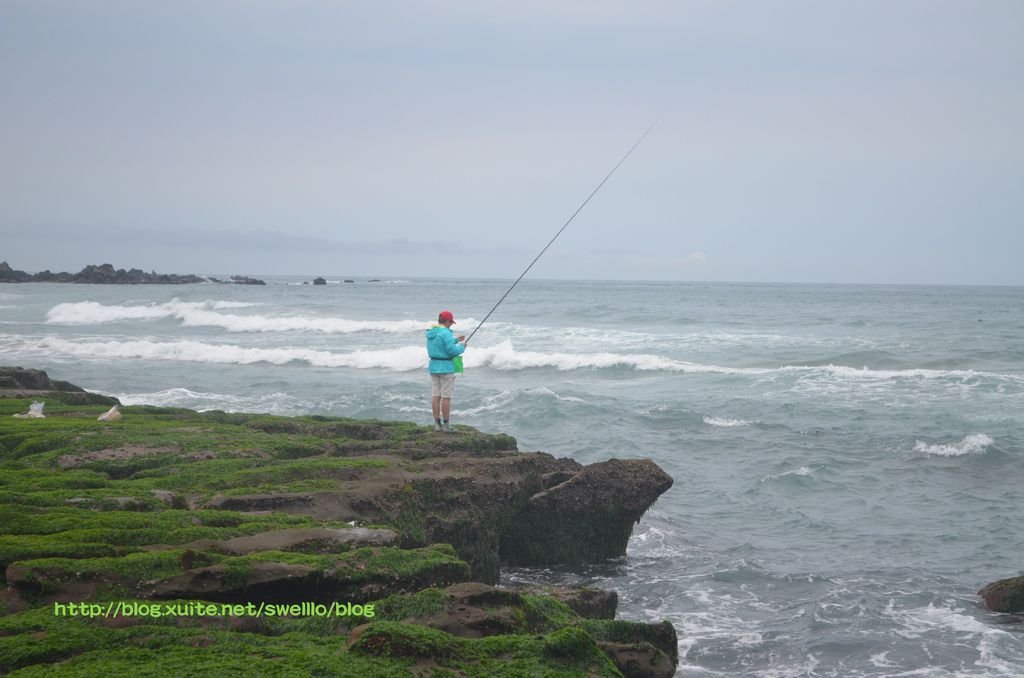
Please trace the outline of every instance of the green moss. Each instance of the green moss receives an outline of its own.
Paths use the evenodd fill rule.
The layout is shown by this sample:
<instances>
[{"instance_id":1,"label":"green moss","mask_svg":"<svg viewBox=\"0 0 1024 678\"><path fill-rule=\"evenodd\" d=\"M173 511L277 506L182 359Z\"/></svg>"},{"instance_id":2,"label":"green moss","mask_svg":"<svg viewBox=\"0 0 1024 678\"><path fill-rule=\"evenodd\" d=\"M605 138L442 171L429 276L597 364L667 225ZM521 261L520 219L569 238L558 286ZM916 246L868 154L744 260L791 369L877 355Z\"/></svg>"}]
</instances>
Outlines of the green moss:
<instances>
[{"instance_id":1,"label":"green moss","mask_svg":"<svg viewBox=\"0 0 1024 678\"><path fill-rule=\"evenodd\" d=\"M49 590L64 582L83 581L113 582L132 588L145 582L170 578L187 570L217 564L226 566L225 582L243 588L254 563L268 562L307 566L320 572L322 576L344 586L358 586L367 582L385 583L396 588L407 588L437 583L445 585L468 578L468 566L457 558L447 545L410 550L388 547L355 549L346 553L329 555L274 551L265 551L243 556L228 556L218 553L177 548L163 551L136 551L117 556L88 557L87 553L79 553L74 557L56 557L34 558L16 561L20 582L37 589Z\"/></svg>"},{"instance_id":2,"label":"green moss","mask_svg":"<svg viewBox=\"0 0 1024 678\"><path fill-rule=\"evenodd\" d=\"M353 651L362 654L389 657L427 657L435 659L450 658L466 654L464 647L467 643L465 640L435 629L405 624L389 622L376 622L366 629L352 647Z\"/></svg>"},{"instance_id":3,"label":"green moss","mask_svg":"<svg viewBox=\"0 0 1024 678\"><path fill-rule=\"evenodd\" d=\"M411 595L394 595L379 601L375 602L375 619L379 621L401 621L412 618L423 617L438 613L446 608L450 601L450 597L442 590L434 588L428 588Z\"/></svg>"},{"instance_id":4,"label":"green moss","mask_svg":"<svg viewBox=\"0 0 1024 678\"><path fill-rule=\"evenodd\" d=\"M276 562L308 566L318 570L332 572L334 577L356 583L372 579L413 580L422 575L429 575L443 569L451 570L456 580L463 580L468 577L468 566L458 558L453 549L447 545L435 545L416 549L404 549L393 547L366 547L354 549L345 553L325 555L294 552L266 551L227 559L223 562Z\"/></svg>"},{"instance_id":5,"label":"green moss","mask_svg":"<svg viewBox=\"0 0 1024 678\"><path fill-rule=\"evenodd\" d=\"M579 661L588 659L602 652L597 646L595 640L582 629L577 627L565 627L550 634L545 640L543 650L546 656L561 659Z\"/></svg>"},{"instance_id":6,"label":"green moss","mask_svg":"<svg viewBox=\"0 0 1024 678\"><path fill-rule=\"evenodd\" d=\"M477 639L458 638L439 630L386 621L371 624L351 647L352 653L370 656L412 658L433 660L441 668L458 670L459 675L489 677L496 676L547 676L561 678L622 675L587 634L578 628L563 629L547 636L493 636Z\"/></svg>"},{"instance_id":7,"label":"green moss","mask_svg":"<svg viewBox=\"0 0 1024 678\"><path fill-rule=\"evenodd\" d=\"M163 489L179 492L202 491L233 495L262 492L282 489L282 485L297 481L311 482L354 479L360 470L382 468L388 465L386 461L322 457L307 459L269 462L263 458L241 458L215 459L185 463L179 463L174 466L142 471L131 478L131 487L138 488Z\"/></svg>"},{"instance_id":8,"label":"green moss","mask_svg":"<svg viewBox=\"0 0 1024 678\"><path fill-rule=\"evenodd\" d=\"M521 596L523 611L525 615L526 621L530 628L536 632L548 631L576 623L579 617L570 607L551 596L538 596L526 594Z\"/></svg>"},{"instance_id":9,"label":"green moss","mask_svg":"<svg viewBox=\"0 0 1024 678\"><path fill-rule=\"evenodd\" d=\"M0 619L0 673L33 664L49 664L88 648L96 648L108 646L116 642L116 633L107 628L85 623L80 619L74 620L54 617L51 608L41 608L30 612L17 614Z\"/></svg>"},{"instance_id":10,"label":"green moss","mask_svg":"<svg viewBox=\"0 0 1024 678\"><path fill-rule=\"evenodd\" d=\"M85 558L121 555L151 544L179 545L202 539L222 540L274 530L303 527L348 527L345 523L337 521L319 522L309 517L279 513L258 515L226 511L168 509L151 513L128 511L91 511L68 507L42 509L8 508L0 509L0 574L12 562L52 557Z\"/></svg>"},{"instance_id":11,"label":"green moss","mask_svg":"<svg viewBox=\"0 0 1024 678\"><path fill-rule=\"evenodd\" d=\"M55 616L52 608L46 607L0 619L0 672L16 671L17 676L99 676L120 675L143 676L195 675L338 676L347 677L408 676L410 662L383 657L368 657L347 653L343 637L292 632L273 637L250 633L240 633L208 627L180 627L181 619L166 618L115 629L106 627L99 619Z\"/></svg>"},{"instance_id":12,"label":"green moss","mask_svg":"<svg viewBox=\"0 0 1024 678\"><path fill-rule=\"evenodd\" d=\"M0 570L6 569L6 566L15 561L54 557L64 557L71 558L113 556L123 552L117 546L100 539L93 541L81 540L69 541L58 535L1 535L0 540Z\"/></svg>"},{"instance_id":13,"label":"green moss","mask_svg":"<svg viewBox=\"0 0 1024 678\"><path fill-rule=\"evenodd\" d=\"M29 578L46 579L61 581L104 579L112 577L140 582L171 577L183 571L182 560L185 549L174 549L165 551L131 553L118 557L80 558L45 558L21 561L16 564ZM222 555L201 551L192 558L191 567L200 567L217 563L224 559Z\"/></svg>"},{"instance_id":14,"label":"green moss","mask_svg":"<svg viewBox=\"0 0 1024 678\"><path fill-rule=\"evenodd\" d=\"M424 525L424 517L425 513L421 496L415 489L412 483L407 483L403 486L399 499L399 505L395 515L395 526L401 532L404 545L424 544L427 540L426 531Z\"/></svg>"},{"instance_id":15,"label":"green moss","mask_svg":"<svg viewBox=\"0 0 1024 678\"><path fill-rule=\"evenodd\" d=\"M249 514L232 511L168 509L152 513L141 513L133 511L86 511L76 508L62 506L28 511L8 508L0 509L0 534L26 535L64 533L64 539L75 540L80 530L109 530L106 537L116 544L134 544L155 543L139 536L149 529L162 534L193 529L201 531L216 529L216 534L207 534L203 536L232 537L268 530L297 527L322 526L341 527L347 525L339 521L317 521L307 516L278 513L268 514ZM176 543L171 540L161 543Z\"/></svg>"},{"instance_id":16,"label":"green moss","mask_svg":"<svg viewBox=\"0 0 1024 678\"><path fill-rule=\"evenodd\" d=\"M93 601L127 600L139 583L175 577L187 569L217 564L241 587L259 562L301 563L317 570L317 586L367 597L395 593L375 603L377 619L349 650L345 630L366 618L279 618L258 620L178 618L122 620L116 629L98 619L57 617L49 606L12 614L7 604L0 613L0 672L18 675L236 675L408 676L414 667L423 676L613 676L619 674L595 647L569 609L550 598L527 596L508 606L512 627L548 634L465 639L398 621L441 612L450 598L439 587L469 578L469 567L450 545L360 548L329 554L266 552L234 557L182 545L201 539L221 540L291 527L342 527L344 523L294 515L180 509L186 499L193 504L211 496L328 490L372 474L388 462L365 457L380 450L408 461L438 453L495 455L517 447L513 438L471 432L438 440L426 428L403 422L361 421L336 417L281 417L140 406L122 407L123 419L114 425L95 420L107 407L46 399L46 419L13 419L10 414L27 411L32 399L0 400L0 568L14 563L21 578L71 591L86 585ZM426 544L430 512L460 502L460 488L441 483L407 484L393 506L386 506L380 521L402 530L406 545ZM462 549L493 529L488 516L453 519L452 536ZM29 588L17 605L32 605L39 597ZM169 550L144 550L151 544L169 544ZM493 556L496 543L479 547ZM154 490L175 492L170 500Z\"/></svg>"},{"instance_id":17,"label":"green moss","mask_svg":"<svg viewBox=\"0 0 1024 678\"><path fill-rule=\"evenodd\" d=\"M9 488L16 488L22 492L40 492L48 490L66 490L104 488L110 485L108 478L102 474L87 470L70 470L55 474L52 470L5 468L5 472L0 477L0 487Z\"/></svg>"}]
</instances>

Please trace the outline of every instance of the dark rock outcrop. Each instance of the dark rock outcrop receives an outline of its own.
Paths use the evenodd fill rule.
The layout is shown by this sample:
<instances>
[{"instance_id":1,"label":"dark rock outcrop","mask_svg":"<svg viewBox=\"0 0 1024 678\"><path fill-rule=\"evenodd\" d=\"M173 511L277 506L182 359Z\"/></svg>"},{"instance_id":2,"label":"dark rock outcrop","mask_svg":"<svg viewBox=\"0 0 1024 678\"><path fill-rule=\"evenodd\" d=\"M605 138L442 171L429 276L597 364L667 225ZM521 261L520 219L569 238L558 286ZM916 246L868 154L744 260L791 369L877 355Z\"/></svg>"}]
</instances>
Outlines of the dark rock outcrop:
<instances>
[{"instance_id":1,"label":"dark rock outcrop","mask_svg":"<svg viewBox=\"0 0 1024 678\"><path fill-rule=\"evenodd\" d=\"M2 261L0 264L0 282L31 282L32 276L23 271L12 269L6 261Z\"/></svg>"},{"instance_id":2,"label":"dark rock outcrop","mask_svg":"<svg viewBox=\"0 0 1024 678\"><path fill-rule=\"evenodd\" d=\"M36 369L17 367L0 367L0 398L30 398L42 400L50 399L67 404L92 404L112 406L121 404L116 398L88 392L81 388L65 381L51 380L45 371Z\"/></svg>"},{"instance_id":3,"label":"dark rock outcrop","mask_svg":"<svg viewBox=\"0 0 1024 678\"><path fill-rule=\"evenodd\" d=\"M991 611L1015 614L1024 613L1024 576L1019 576L990 583L977 592L987 607Z\"/></svg>"},{"instance_id":4,"label":"dark rock outcrop","mask_svg":"<svg viewBox=\"0 0 1024 678\"><path fill-rule=\"evenodd\" d=\"M128 270L115 268L109 263L98 265L88 265L77 273L60 272L56 273L46 270L33 274L13 269L5 261L0 263L0 282L20 283L33 282L79 283L86 284L190 284L214 282L222 283L226 281L190 274L185 275L173 274L159 274L154 271L148 273L136 268ZM265 281L243 276L232 276L230 283L234 284L265 285Z\"/></svg>"},{"instance_id":5,"label":"dark rock outcrop","mask_svg":"<svg viewBox=\"0 0 1024 678\"><path fill-rule=\"evenodd\" d=\"M88 265L72 278L70 282L96 284L189 284L207 282L205 278L194 275L158 274L154 271L149 273L134 268L128 271L121 269L115 270L111 264L104 264L100 266ZM49 281L60 282L64 280L55 279Z\"/></svg>"},{"instance_id":6,"label":"dark rock outcrop","mask_svg":"<svg viewBox=\"0 0 1024 678\"><path fill-rule=\"evenodd\" d=\"M248 285L266 285L265 281L245 276L233 275L231 278L231 282L235 284Z\"/></svg>"},{"instance_id":7,"label":"dark rock outcrop","mask_svg":"<svg viewBox=\"0 0 1024 678\"><path fill-rule=\"evenodd\" d=\"M598 645L609 657L623 675L629 678L671 678L675 675L676 665L665 652L648 642L632 643L603 642L599 640Z\"/></svg>"},{"instance_id":8,"label":"dark rock outcrop","mask_svg":"<svg viewBox=\"0 0 1024 678\"><path fill-rule=\"evenodd\" d=\"M326 280L322 277L318 277L313 280L312 284L315 285L325 285L327 284Z\"/></svg>"},{"instance_id":9,"label":"dark rock outcrop","mask_svg":"<svg viewBox=\"0 0 1024 678\"><path fill-rule=\"evenodd\" d=\"M0 262L0 282L49 282L99 284L188 284L208 282L208 279L194 275L158 274L154 271L147 273L139 269L115 269L111 264L89 265L76 274L64 272L54 273L47 270L34 274L12 269L6 262Z\"/></svg>"},{"instance_id":10,"label":"dark rock outcrop","mask_svg":"<svg viewBox=\"0 0 1024 678\"><path fill-rule=\"evenodd\" d=\"M498 581L501 563L524 565L594 562L624 555L633 526L656 498L670 487L673 480L650 460L611 461L584 467L571 459L559 459L544 453L524 453L514 450L515 440L461 429L459 436L433 437L425 433L429 447L399 449L364 425L360 432L366 441L363 449L338 449L338 453L381 460L407 457L416 461L414 466L400 469L391 467L337 477L338 490L315 492L278 492L210 497L191 507L251 512L272 510L305 515L321 520L356 521L361 524L390 524L402 530L402 546L412 547L438 543L450 543L472 567L474 577L490 585ZM509 441L505 451L491 449L491 443ZM563 478L569 478L552 488L549 484ZM330 428L314 435L332 435Z\"/></svg>"},{"instance_id":11,"label":"dark rock outcrop","mask_svg":"<svg viewBox=\"0 0 1024 678\"><path fill-rule=\"evenodd\" d=\"M612 460L584 467L565 481L532 495L509 530L502 535L501 552L502 561L510 564L525 565L595 562L623 555L634 525L659 496L671 487L673 480L651 460Z\"/></svg>"}]
</instances>

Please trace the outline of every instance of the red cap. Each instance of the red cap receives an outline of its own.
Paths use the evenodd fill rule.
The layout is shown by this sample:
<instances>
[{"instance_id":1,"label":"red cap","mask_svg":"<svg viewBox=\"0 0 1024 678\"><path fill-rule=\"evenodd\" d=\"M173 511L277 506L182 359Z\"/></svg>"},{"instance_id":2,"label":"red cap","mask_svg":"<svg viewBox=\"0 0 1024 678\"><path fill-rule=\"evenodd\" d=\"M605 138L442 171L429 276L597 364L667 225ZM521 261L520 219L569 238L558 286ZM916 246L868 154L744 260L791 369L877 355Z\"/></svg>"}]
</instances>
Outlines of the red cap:
<instances>
[{"instance_id":1,"label":"red cap","mask_svg":"<svg viewBox=\"0 0 1024 678\"><path fill-rule=\"evenodd\" d=\"M440 322L444 321L448 321L454 324L455 323L453 315L450 311L445 310L440 313L438 317L438 321Z\"/></svg>"}]
</instances>

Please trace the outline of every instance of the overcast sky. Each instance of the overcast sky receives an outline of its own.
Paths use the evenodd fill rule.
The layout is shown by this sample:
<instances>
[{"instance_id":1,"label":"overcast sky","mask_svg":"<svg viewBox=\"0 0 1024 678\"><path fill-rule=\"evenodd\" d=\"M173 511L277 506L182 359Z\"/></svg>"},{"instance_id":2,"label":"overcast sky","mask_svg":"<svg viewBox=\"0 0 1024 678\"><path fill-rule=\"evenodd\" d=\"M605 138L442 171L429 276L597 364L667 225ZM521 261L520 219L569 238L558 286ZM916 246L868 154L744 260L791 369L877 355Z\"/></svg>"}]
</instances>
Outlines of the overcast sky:
<instances>
[{"instance_id":1,"label":"overcast sky","mask_svg":"<svg viewBox=\"0 0 1024 678\"><path fill-rule=\"evenodd\" d=\"M1017 0L807 2L474 0L428 1L0 0L0 258L22 270L71 270L105 262L161 272L370 276L516 277L650 124L665 116L531 272L531 277L731 281L1024 284L1024 2Z\"/></svg>"}]
</instances>

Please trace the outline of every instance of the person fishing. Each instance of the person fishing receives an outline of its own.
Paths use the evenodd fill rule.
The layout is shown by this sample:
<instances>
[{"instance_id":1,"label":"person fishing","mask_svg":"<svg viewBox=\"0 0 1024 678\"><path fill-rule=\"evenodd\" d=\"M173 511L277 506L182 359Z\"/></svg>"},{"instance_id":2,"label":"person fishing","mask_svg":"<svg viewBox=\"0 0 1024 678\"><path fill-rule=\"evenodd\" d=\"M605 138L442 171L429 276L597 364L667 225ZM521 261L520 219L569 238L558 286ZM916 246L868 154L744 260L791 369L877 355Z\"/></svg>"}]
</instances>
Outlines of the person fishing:
<instances>
[{"instance_id":1,"label":"person fishing","mask_svg":"<svg viewBox=\"0 0 1024 678\"><path fill-rule=\"evenodd\" d=\"M428 369L431 381L432 403L432 412L435 423L435 432L455 432L450 423L451 401L454 389L455 371L454 358L463 354L466 348L466 337L462 335L455 337L451 329L455 322L453 314L446 310L439 313L437 324L426 331L426 346L429 359Z\"/></svg>"},{"instance_id":2,"label":"person fishing","mask_svg":"<svg viewBox=\"0 0 1024 678\"><path fill-rule=\"evenodd\" d=\"M450 328L455 322L451 311L442 311L439 315L438 324L427 330L427 347L432 385L432 411L435 422L435 431L455 432L449 422L455 375L456 371L462 372L460 364L457 371L453 359L465 352L466 345L506 298L569 225L660 121L659 116L593 190L496 303L467 338L462 335L454 337Z\"/></svg>"}]
</instances>

